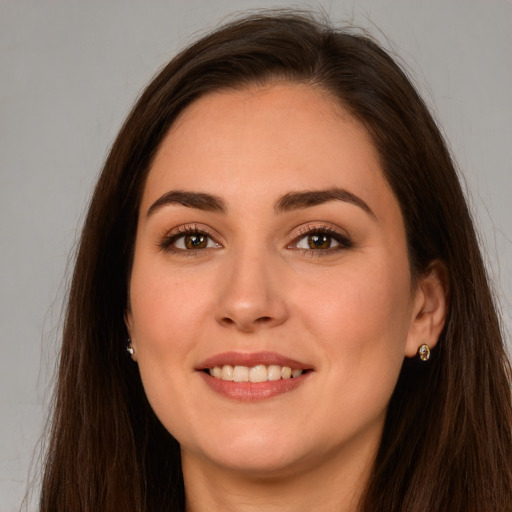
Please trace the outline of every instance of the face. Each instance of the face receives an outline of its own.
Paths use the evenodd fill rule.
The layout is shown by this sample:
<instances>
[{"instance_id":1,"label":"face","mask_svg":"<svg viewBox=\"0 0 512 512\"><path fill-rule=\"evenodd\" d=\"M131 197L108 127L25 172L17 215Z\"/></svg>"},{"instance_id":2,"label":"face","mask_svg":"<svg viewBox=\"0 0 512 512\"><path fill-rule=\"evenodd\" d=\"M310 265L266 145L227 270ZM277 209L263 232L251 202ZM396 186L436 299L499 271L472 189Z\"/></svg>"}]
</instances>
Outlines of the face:
<instances>
[{"instance_id":1,"label":"face","mask_svg":"<svg viewBox=\"0 0 512 512\"><path fill-rule=\"evenodd\" d=\"M183 459L241 471L273 473L299 471L363 453L368 458L378 444L387 407L406 352L422 343L414 339L415 295L410 275L403 221L399 206L381 172L378 156L364 127L324 93L307 86L280 84L265 88L213 93L198 100L184 111L163 141L148 176L142 198L130 286L130 303L126 317L145 391L157 417L181 445Z\"/></svg>"}]
</instances>

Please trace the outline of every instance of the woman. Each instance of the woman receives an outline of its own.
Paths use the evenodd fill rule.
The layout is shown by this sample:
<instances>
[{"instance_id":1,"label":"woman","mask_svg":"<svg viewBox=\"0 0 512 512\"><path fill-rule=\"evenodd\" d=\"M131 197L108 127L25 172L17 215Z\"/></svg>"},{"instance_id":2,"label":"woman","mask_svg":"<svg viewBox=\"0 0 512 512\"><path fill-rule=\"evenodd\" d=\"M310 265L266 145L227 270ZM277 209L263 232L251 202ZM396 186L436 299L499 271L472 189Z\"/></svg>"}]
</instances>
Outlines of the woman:
<instances>
[{"instance_id":1,"label":"woman","mask_svg":"<svg viewBox=\"0 0 512 512\"><path fill-rule=\"evenodd\" d=\"M473 511L512 510L512 460L510 374L497 317L470 217L451 159L435 123L403 72L379 46L366 37L329 27L306 16L280 12L250 16L223 27L184 50L148 86L122 128L100 176L84 227L69 298L51 437L40 510L200 510Z\"/></svg>"}]
</instances>

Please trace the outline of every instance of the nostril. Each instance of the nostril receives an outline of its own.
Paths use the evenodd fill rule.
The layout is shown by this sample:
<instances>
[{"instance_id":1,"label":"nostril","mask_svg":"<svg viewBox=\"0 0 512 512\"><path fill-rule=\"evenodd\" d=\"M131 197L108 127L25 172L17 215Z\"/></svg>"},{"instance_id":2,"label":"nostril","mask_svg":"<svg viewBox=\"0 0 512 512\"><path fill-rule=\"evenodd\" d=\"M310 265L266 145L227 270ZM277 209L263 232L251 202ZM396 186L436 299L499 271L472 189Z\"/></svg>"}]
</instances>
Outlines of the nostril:
<instances>
[{"instance_id":1,"label":"nostril","mask_svg":"<svg viewBox=\"0 0 512 512\"><path fill-rule=\"evenodd\" d=\"M246 323L242 321L237 321L230 317L228 316L222 318L221 322L226 326L238 325L242 328L246 328L250 329L251 323L253 327L257 325L263 326L272 322L272 317L268 316L264 316L256 318L250 322Z\"/></svg>"},{"instance_id":2,"label":"nostril","mask_svg":"<svg viewBox=\"0 0 512 512\"><path fill-rule=\"evenodd\" d=\"M263 323L267 323L272 320L271 317L267 316L262 316L264 317L257 318L255 322L258 323L262 324Z\"/></svg>"}]
</instances>

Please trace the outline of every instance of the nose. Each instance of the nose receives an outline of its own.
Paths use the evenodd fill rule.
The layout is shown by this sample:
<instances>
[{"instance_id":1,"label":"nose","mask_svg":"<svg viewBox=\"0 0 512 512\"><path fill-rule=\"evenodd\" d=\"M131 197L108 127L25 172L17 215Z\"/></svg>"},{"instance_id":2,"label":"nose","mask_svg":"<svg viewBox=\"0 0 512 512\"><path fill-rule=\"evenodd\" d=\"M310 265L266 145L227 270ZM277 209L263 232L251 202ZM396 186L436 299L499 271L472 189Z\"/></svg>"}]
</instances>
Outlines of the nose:
<instances>
[{"instance_id":1,"label":"nose","mask_svg":"<svg viewBox=\"0 0 512 512\"><path fill-rule=\"evenodd\" d=\"M244 255L233 255L222 281L215 314L217 322L222 326L237 329L244 332L252 332L268 328L276 327L284 323L288 317L288 310L285 298L285 291L277 262L267 255L260 253L256 254L246 251Z\"/></svg>"}]
</instances>

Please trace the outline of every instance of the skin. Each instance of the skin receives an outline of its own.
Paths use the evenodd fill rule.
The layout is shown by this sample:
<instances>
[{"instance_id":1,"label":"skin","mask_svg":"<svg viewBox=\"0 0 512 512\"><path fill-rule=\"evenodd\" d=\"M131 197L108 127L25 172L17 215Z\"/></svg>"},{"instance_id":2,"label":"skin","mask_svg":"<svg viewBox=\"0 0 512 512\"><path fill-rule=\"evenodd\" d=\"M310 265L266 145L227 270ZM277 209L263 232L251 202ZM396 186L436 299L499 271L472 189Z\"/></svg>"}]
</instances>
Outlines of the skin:
<instances>
[{"instance_id":1,"label":"skin","mask_svg":"<svg viewBox=\"0 0 512 512\"><path fill-rule=\"evenodd\" d=\"M440 264L419 280L412 283L401 210L382 173L377 153L364 127L324 93L309 86L280 83L258 88L218 92L202 97L185 110L165 138L150 169L141 204L126 319L147 396L157 416L181 445L188 510L287 511L333 510L355 511L380 440L387 407L405 357L413 357L423 342L433 347L445 321L445 294ZM272 351L305 363L313 370L296 390L267 399L245 402L219 395L207 385L197 366L208 357L227 351L246 353ZM276 204L287 193L341 188L363 200L372 212L350 201L330 200L317 205L276 212ZM175 190L212 194L224 201L224 213L172 203L149 209L162 195ZM184 228L208 232L206 249L187 249L180 231ZM307 229L313 234L326 227L338 234L325 238L332 247L309 249Z\"/></svg>"}]
</instances>

